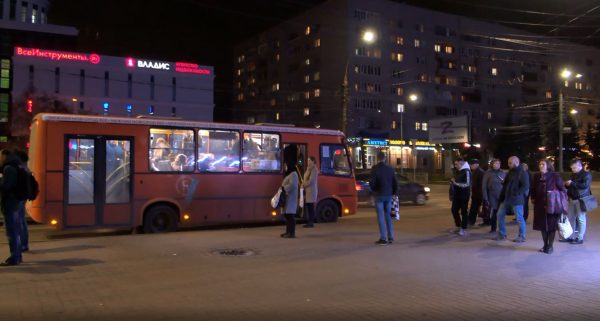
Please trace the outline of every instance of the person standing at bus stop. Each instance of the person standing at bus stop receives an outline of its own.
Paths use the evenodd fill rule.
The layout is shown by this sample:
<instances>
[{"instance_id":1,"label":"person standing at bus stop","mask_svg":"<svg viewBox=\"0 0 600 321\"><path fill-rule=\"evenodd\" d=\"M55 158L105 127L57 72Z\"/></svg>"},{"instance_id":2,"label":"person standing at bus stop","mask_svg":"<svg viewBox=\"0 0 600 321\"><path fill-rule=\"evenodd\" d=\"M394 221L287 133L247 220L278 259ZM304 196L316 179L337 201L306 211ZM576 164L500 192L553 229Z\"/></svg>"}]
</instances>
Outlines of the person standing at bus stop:
<instances>
[{"instance_id":1,"label":"person standing at bus stop","mask_svg":"<svg viewBox=\"0 0 600 321\"><path fill-rule=\"evenodd\" d=\"M20 235L21 233L21 228L19 216L19 208L21 201L19 201L16 194L17 188L18 167L21 165L18 156L14 153L4 149L0 153L0 164L3 174L0 186L1 202L1 206L6 233L8 240L11 255L1 264L6 266L17 265L22 262L22 251Z\"/></svg>"},{"instance_id":2,"label":"person standing at bus stop","mask_svg":"<svg viewBox=\"0 0 600 321\"><path fill-rule=\"evenodd\" d=\"M318 190L318 171L316 167L316 160L314 156L309 156L307 163L307 168L304 174L303 183L304 190L305 194L305 208L307 215L307 223L303 226L306 228L310 228L314 227L315 217L315 204L317 200Z\"/></svg>"},{"instance_id":3,"label":"person standing at bus stop","mask_svg":"<svg viewBox=\"0 0 600 321\"><path fill-rule=\"evenodd\" d=\"M29 251L29 235L26 215L25 205L23 200L19 207L19 211L20 227L21 225L20 233L21 231L20 237L22 252L26 252ZM28 173L32 173L31 172L27 165L29 159L27 151L22 150L16 150L15 152L21 162L21 168Z\"/></svg>"},{"instance_id":4,"label":"person standing at bus stop","mask_svg":"<svg viewBox=\"0 0 600 321\"><path fill-rule=\"evenodd\" d=\"M391 217L391 208L392 196L397 193L397 181L393 168L385 164L386 157L384 152L380 151L377 154L378 163L372 168L371 174L371 178L369 182L373 195L377 216L380 234L380 238L375 243L378 245L385 245L393 243L393 229Z\"/></svg>"},{"instance_id":5,"label":"person standing at bus stop","mask_svg":"<svg viewBox=\"0 0 600 321\"><path fill-rule=\"evenodd\" d=\"M289 145L283 150L284 158L284 170L285 172L283 181L281 186L282 186L286 194L286 201L283 210L283 214L286 220L286 232L280 235L284 238L295 238L296 216L298 208L299 190L299 178L296 170L297 160L297 145Z\"/></svg>"}]
</instances>

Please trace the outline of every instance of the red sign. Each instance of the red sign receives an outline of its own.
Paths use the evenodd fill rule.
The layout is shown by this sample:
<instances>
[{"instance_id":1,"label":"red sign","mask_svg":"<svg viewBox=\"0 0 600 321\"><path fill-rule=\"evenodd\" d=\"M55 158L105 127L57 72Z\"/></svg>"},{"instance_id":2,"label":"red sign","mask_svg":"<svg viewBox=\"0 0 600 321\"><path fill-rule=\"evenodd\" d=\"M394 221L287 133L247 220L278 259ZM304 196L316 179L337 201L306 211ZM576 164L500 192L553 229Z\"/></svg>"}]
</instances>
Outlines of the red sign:
<instances>
[{"instance_id":1,"label":"red sign","mask_svg":"<svg viewBox=\"0 0 600 321\"><path fill-rule=\"evenodd\" d=\"M35 48L29 48L15 47L15 55L20 56L27 56L31 57L44 58L57 61L64 60L74 61L87 62L94 64L100 63L101 59L100 55L94 54L74 53L68 52L56 51L39 49Z\"/></svg>"},{"instance_id":2,"label":"red sign","mask_svg":"<svg viewBox=\"0 0 600 321\"><path fill-rule=\"evenodd\" d=\"M176 62L175 65L175 70L176 72L187 73L193 73L207 75L211 75L211 70L207 69L200 68L198 64L181 62Z\"/></svg>"}]
</instances>

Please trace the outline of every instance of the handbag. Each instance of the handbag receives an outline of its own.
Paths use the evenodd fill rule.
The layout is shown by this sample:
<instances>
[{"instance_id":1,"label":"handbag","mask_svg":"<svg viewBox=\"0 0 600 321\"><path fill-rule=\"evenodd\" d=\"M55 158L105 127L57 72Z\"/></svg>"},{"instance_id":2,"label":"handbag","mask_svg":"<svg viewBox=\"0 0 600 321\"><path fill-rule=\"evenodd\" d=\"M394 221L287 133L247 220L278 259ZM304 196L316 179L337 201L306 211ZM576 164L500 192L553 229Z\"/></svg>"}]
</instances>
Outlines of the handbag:
<instances>
[{"instance_id":1,"label":"handbag","mask_svg":"<svg viewBox=\"0 0 600 321\"><path fill-rule=\"evenodd\" d=\"M563 239L567 239L573 234L573 230L568 219L567 219L566 215L562 214L558 222L558 227L560 235Z\"/></svg>"},{"instance_id":2,"label":"handbag","mask_svg":"<svg viewBox=\"0 0 600 321\"><path fill-rule=\"evenodd\" d=\"M490 205L488 201L483 201L482 208L478 216L484 219L490 219L491 215L491 210Z\"/></svg>"},{"instance_id":3,"label":"handbag","mask_svg":"<svg viewBox=\"0 0 600 321\"><path fill-rule=\"evenodd\" d=\"M286 195L285 191L283 187L280 187L277 192L273 197L271 200L271 206L274 208L281 208L285 206L286 199Z\"/></svg>"},{"instance_id":4,"label":"handbag","mask_svg":"<svg viewBox=\"0 0 600 321\"><path fill-rule=\"evenodd\" d=\"M547 195L546 200L547 201L546 208L547 214L566 214L568 211L568 201L566 192L558 190L554 190L550 191L547 191Z\"/></svg>"},{"instance_id":5,"label":"handbag","mask_svg":"<svg viewBox=\"0 0 600 321\"><path fill-rule=\"evenodd\" d=\"M391 210L390 215L393 219L398 220L400 219L400 205L399 198L397 195L393 195L392 197Z\"/></svg>"},{"instance_id":6,"label":"handbag","mask_svg":"<svg viewBox=\"0 0 600 321\"><path fill-rule=\"evenodd\" d=\"M592 195L587 195L589 196L582 197L579 199L580 205L581 210L584 212L588 212L593 210L597 208L598 206L598 202L596 198Z\"/></svg>"}]
</instances>

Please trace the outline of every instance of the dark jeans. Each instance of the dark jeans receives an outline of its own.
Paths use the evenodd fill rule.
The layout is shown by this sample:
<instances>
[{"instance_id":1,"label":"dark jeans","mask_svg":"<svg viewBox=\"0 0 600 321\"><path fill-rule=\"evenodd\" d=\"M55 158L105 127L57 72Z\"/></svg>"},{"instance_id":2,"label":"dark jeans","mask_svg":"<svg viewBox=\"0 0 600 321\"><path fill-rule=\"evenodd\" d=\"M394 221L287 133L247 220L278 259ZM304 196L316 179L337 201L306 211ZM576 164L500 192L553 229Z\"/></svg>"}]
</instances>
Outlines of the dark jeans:
<instances>
[{"instance_id":1,"label":"dark jeans","mask_svg":"<svg viewBox=\"0 0 600 321\"><path fill-rule=\"evenodd\" d=\"M21 230L20 228L21 235L20 233L21 248L24 249L29 249L28 242L29 237L27 221L25 213L26 213L25 208L25 203L24 201L19 203L19 215Z\"/></svg>"},{"instance_id":2,"label":"dark jeans","mask_svg":"<svg viewBox=\"0 0 600 321\"><path fill-rule=\"evenodd\" d=\"M314 203L305 203L306 219L306 224L310 226L314 225L315 219L315 210Z\"/></svg>"},{"instance_id":3,"label":"dark jeans","mask_svg":"<svg viewBox=\"0 0 600 321\"><path fill-rule=\"evenodd\" d=\"M491 232L496 232L497 224L497 209L491 209L491 215L490 220Z\"/></svg>"},{"instance_id":4,"label":"dark jeans","mask_svg":"<svg viewBox=\"0 0 600 321\"><path fill-rule=\"evenodd\" d=\"M296 215L294 214L284 214L284 216L286 220L286 234L290 235L291 236L295 236L295 229L296 223L295 219Z\"/></svg>"},{"instance_id":5,"label":"dark jeans","mask_svg":"<svg viewBox=\"0 0 600 321\"><path fill-rule=\"evenodd\" d=\"M482 205L482 198L472 198L471 202L471 206L469 212L469 224L473 225L477 221L477 217L479 213L480 209Z\"/></svg>"},{"instance_id":6,"label":"dark jeans","mask_svg":"<svg viewBox=\"0 0 600 321\"><path fill-rule=\"evenodd\" d=\"M523 217L525 221L527 221L529 214L529 199L530 199L529 195L525 197L523 208Z\"/></svg>"},{"instance_id":7,"label":"dark jeans","mask_svg":"<svg viewBox=\"0 0 600 321\"><path fill-rule=\"evenodd\" d=\"M464 229L467 228L469 216L468 215L468 199L454 199L452 202L452 206L451 210L455 223L456 227L460 227ZM460 210L460 215L459 213Z\"/></svg>"},{"instance_id":8,"label":"dark jeans","mask_svg":"<svg viewBox=\"0 0 600 321\"><path fill-rule=\"evenodd\" d=\"M9 259L18 262L20 261L22 257L21 255L22 249L20 237L21 231L21 226L19 210L19 202L13 202L9 201L4 204L3 212L5 229L8 240L11 255Z\"/></svg>"}]
</instances>

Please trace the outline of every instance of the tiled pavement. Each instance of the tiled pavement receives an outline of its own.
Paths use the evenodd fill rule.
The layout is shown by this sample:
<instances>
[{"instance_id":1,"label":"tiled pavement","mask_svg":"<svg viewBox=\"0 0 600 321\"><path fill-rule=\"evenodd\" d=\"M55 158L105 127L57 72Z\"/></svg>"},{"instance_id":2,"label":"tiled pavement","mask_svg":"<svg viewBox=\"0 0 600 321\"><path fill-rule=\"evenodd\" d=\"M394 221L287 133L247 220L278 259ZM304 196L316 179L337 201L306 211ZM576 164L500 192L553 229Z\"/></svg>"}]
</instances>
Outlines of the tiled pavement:
<instances>
[{"instance_id":1,"label":"tiled pavement","mask_svg":"<svg viewBox=\"0 0 600 321\"><path fill-rule=\"evenodd\" d=\"M33 226L32 252L25 255L23 266L0 268L0 320L347 320L600 320L600 210L590 215L588 241L583 245L556 244L553 255L538 254L541 241L540 233L529 230L527 243L492 242L484 229L473 229L465 239L448 233L452 225L444 187L435 187L431 203L423 207L403 206L401 221L395 224L396 244L376 247L377 229L372 209L362 209L358 215L342 219L336 224L323 224L309 230L298 227L298 239L279 239L283 226L185 231L161 235L98 235L47 239L45 227ZM214 249L246 248L257 251L258 255L243 257L225 257L213 254ZM517 225L509 224L509 236L516 236ZM7 255L7 246L2 239L0 255Z\"/></svg>"}]
</instances>

